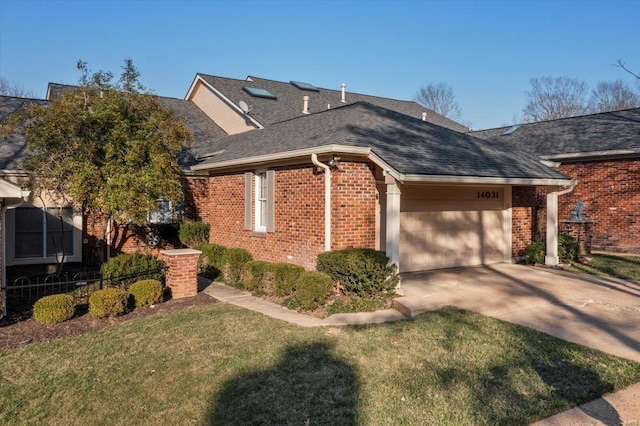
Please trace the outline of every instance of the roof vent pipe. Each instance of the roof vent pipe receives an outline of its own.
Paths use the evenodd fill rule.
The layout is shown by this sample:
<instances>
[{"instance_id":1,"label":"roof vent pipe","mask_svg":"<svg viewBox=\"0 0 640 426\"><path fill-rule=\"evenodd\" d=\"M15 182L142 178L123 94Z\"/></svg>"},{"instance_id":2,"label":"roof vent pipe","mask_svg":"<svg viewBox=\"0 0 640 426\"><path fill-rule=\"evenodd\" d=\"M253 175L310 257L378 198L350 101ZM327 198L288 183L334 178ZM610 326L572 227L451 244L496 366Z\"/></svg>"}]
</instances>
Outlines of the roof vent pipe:
<instances>
[{"instance_id":1,"label":"roof vent pipe","mask_svg":"<svg viewBox=\"0 0 640 426\"><path fill-rule=\"evenodd\" d=\"M303 109L302 113L305 114L309 114L309 96L305 96L307 95L303 96Z\"/></svg>"},{"instance_id":2,"label":"roof vent pipe","mask_svg":"<svg viewBox=\"0 0 640 426\"><path fill-rule=\"evenodd\" d=\"M422 121L427 121L427 112L422 112Z\"/></svg>"},{"instance_id":3,"label":"roof vent pipe","mask_svg":"<svg viewBox=\"0 0 640 426\"><path fill-rule=\"evenodd\" d=\"M342 103L346 103L346 83L342 83L341 86L341 101Z\"/></svg>"}]
</instances>

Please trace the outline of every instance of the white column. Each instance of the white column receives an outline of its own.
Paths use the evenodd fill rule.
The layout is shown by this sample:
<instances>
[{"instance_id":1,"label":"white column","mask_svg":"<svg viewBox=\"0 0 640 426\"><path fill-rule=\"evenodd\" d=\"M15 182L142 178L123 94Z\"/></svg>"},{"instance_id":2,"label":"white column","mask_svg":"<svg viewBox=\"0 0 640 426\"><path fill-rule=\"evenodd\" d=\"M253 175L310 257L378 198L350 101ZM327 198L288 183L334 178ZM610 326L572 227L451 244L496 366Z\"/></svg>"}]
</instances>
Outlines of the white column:
<instances>
[{"instance_id":1,"label":"white column","mask_svg":"<svg viewBox=\"0 0 640 426\"><path fill-rule=\"evenodd\" d=\"M545 264L551 266L556 266L559 264L558 251L558 196L557 187L547 187L546 208L547 208L546 241L546 249Z\"/></svg>"},{"instance_id":2,"label":"white column","mask_svg":"<svg viewBox=\"0 0 640 426\"><path fill-rule=\"evenodd\" d=\"M399 270L400 266L399 261L400 227L400 206L401 192L398 184L393 177L388 174L385 178L386 188L386 245L385 249L391 263L396 264ZM396 288L396 292L400 293L400 282Z\"/></svg>"}]
</instances>

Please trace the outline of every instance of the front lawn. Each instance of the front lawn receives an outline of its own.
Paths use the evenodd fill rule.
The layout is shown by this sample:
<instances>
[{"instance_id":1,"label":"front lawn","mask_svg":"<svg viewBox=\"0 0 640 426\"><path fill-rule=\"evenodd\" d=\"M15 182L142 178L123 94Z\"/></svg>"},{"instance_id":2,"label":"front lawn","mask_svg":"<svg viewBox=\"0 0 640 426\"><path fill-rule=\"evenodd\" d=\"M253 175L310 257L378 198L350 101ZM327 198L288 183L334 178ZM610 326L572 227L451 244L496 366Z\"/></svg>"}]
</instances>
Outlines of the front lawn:
<instances>
[{"instance_id":1,"label":"front lawn","mask_svg":"<svg viewBox=\"0 0 640 426\"><path fill-rule=\"evenodd\" d=\"M579 272L594 275L607 276L629 280L640 281L640 256L628 255L596 254L591 254L586 256L587 261L583 263L576 263L571 265L567 270L575 272Z\"/></svg>"},{"instance_id":2,"label":"front lawn","mask_svg":"<svg viewBox=\"0 0 640 426\"><path fill-rule=\"evenodd\" d=\"M412 320L387 324L337 328L302 328L223 303L197 309L159 314L126 322L86 335L0 352L0 424L290 424L294 425L487 424L528 424L640 381L640 364L617 358L522 327L454 308L427 313Z\"/></svg>"}]
</instances>

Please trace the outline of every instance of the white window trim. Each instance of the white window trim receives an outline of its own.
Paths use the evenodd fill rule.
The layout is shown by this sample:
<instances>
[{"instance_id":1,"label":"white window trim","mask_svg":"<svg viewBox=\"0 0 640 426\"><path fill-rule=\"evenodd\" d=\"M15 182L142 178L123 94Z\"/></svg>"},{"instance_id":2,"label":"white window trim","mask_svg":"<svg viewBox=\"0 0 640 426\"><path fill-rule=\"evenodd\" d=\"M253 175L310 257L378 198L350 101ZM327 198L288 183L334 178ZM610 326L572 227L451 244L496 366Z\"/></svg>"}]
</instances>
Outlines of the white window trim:
<instances>
[{"instance_id":1,"label":"white window trim","mask_svg":"<svg viewBox=\"0 0 640 426\"><path fill-rule=\"evenodd\" d=\"M264 198L260 199L260 190L264 179L265 191L266 191L267 170L255 170L254 187L254 231L267 233L267 224L260 225L263 209L267 210L268 194L264 194ZM260 202L264 199L264 203ZM266 216L266 210L265 213L265 218Z\"/></svg>"}]
</instances>

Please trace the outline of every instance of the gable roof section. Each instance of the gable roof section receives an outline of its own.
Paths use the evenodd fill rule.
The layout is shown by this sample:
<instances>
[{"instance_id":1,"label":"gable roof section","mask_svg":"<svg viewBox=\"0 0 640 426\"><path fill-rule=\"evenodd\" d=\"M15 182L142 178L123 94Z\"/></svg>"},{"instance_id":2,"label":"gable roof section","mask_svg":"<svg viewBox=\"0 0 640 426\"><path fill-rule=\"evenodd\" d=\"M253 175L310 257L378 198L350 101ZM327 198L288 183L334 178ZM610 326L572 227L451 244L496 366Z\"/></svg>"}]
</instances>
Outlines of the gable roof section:
<instances>
[{"instance_id":1,"label":"gable roof section","mask_svg":"<svg viewBox=\"0 0 640 426\"><path fill-rule=\"evenodd\" d=\"M28 156L25 137L16 132L7 138L0 138L0 171L13 171L24 172L23 162ZM0 122L13 113L28 105L33 103L41 105L47 105L49 101L38 99L34 99L4 96L0 96Z\"/></svg>"},{"instance_id":2,"label":"gable roof section","mask_svg":"<svg viewBox=\"0 0 640 426\"><path fill-rule=\"evenodd\" d=\"M335 152L349 151L377 157L394 170L401 180L420 180L426 176L510 179L540 179L561 180L563 185L569 181L567 177L542 163L535 157L525 154L499 143L495 143L457 132L365 102L358 102L353 104L310 115L276 123L264 129L233 135L218 141L215 147L217 155L191 168L195 171L252 164L269 159L287 158L293 155L308 155L310 151Z\"/></svg>"},{"instance_id":3,"label":"gable roof section","mask_svg":"<svg viewBox=\"0 0 640 426\"><path fill-rule=\"evenodd\" d=\"M345 103L341 103L341 91L319 88L312 90L302 89L289 82L282 82L250 76L245 80L241 80L214 76L199 73L195 78L199 77L222 93L230 100L237 105L242 100L252 107L250 116L264 125L269 125L296 117L303 116L303 96L309 96L309 112L313 113L328 110L327 106L334 108L357 102L363 101L417 118L421 118L423 112L427 112L427 121L456 131L465 132L469 130L464 126L412 101L406 101L346 92ZM253 87L261 89L265 89L274 94L277 99L250 96L242 87Z\"/></svg>"},{"instance_id":4,"label":"gable roof section","mask_svg":"<svg viewBox=\"0 0 640 426\"><path fill-rule=\"evenodd\" d=\"M468 134L502 144L508 147L515 148L546 159L581 158L600 157L609 155L640 154L640 108L630 109L541 122L523 124L510 134L504 134L511 126L472 132Z\"/></svg>"}]
</instances>

